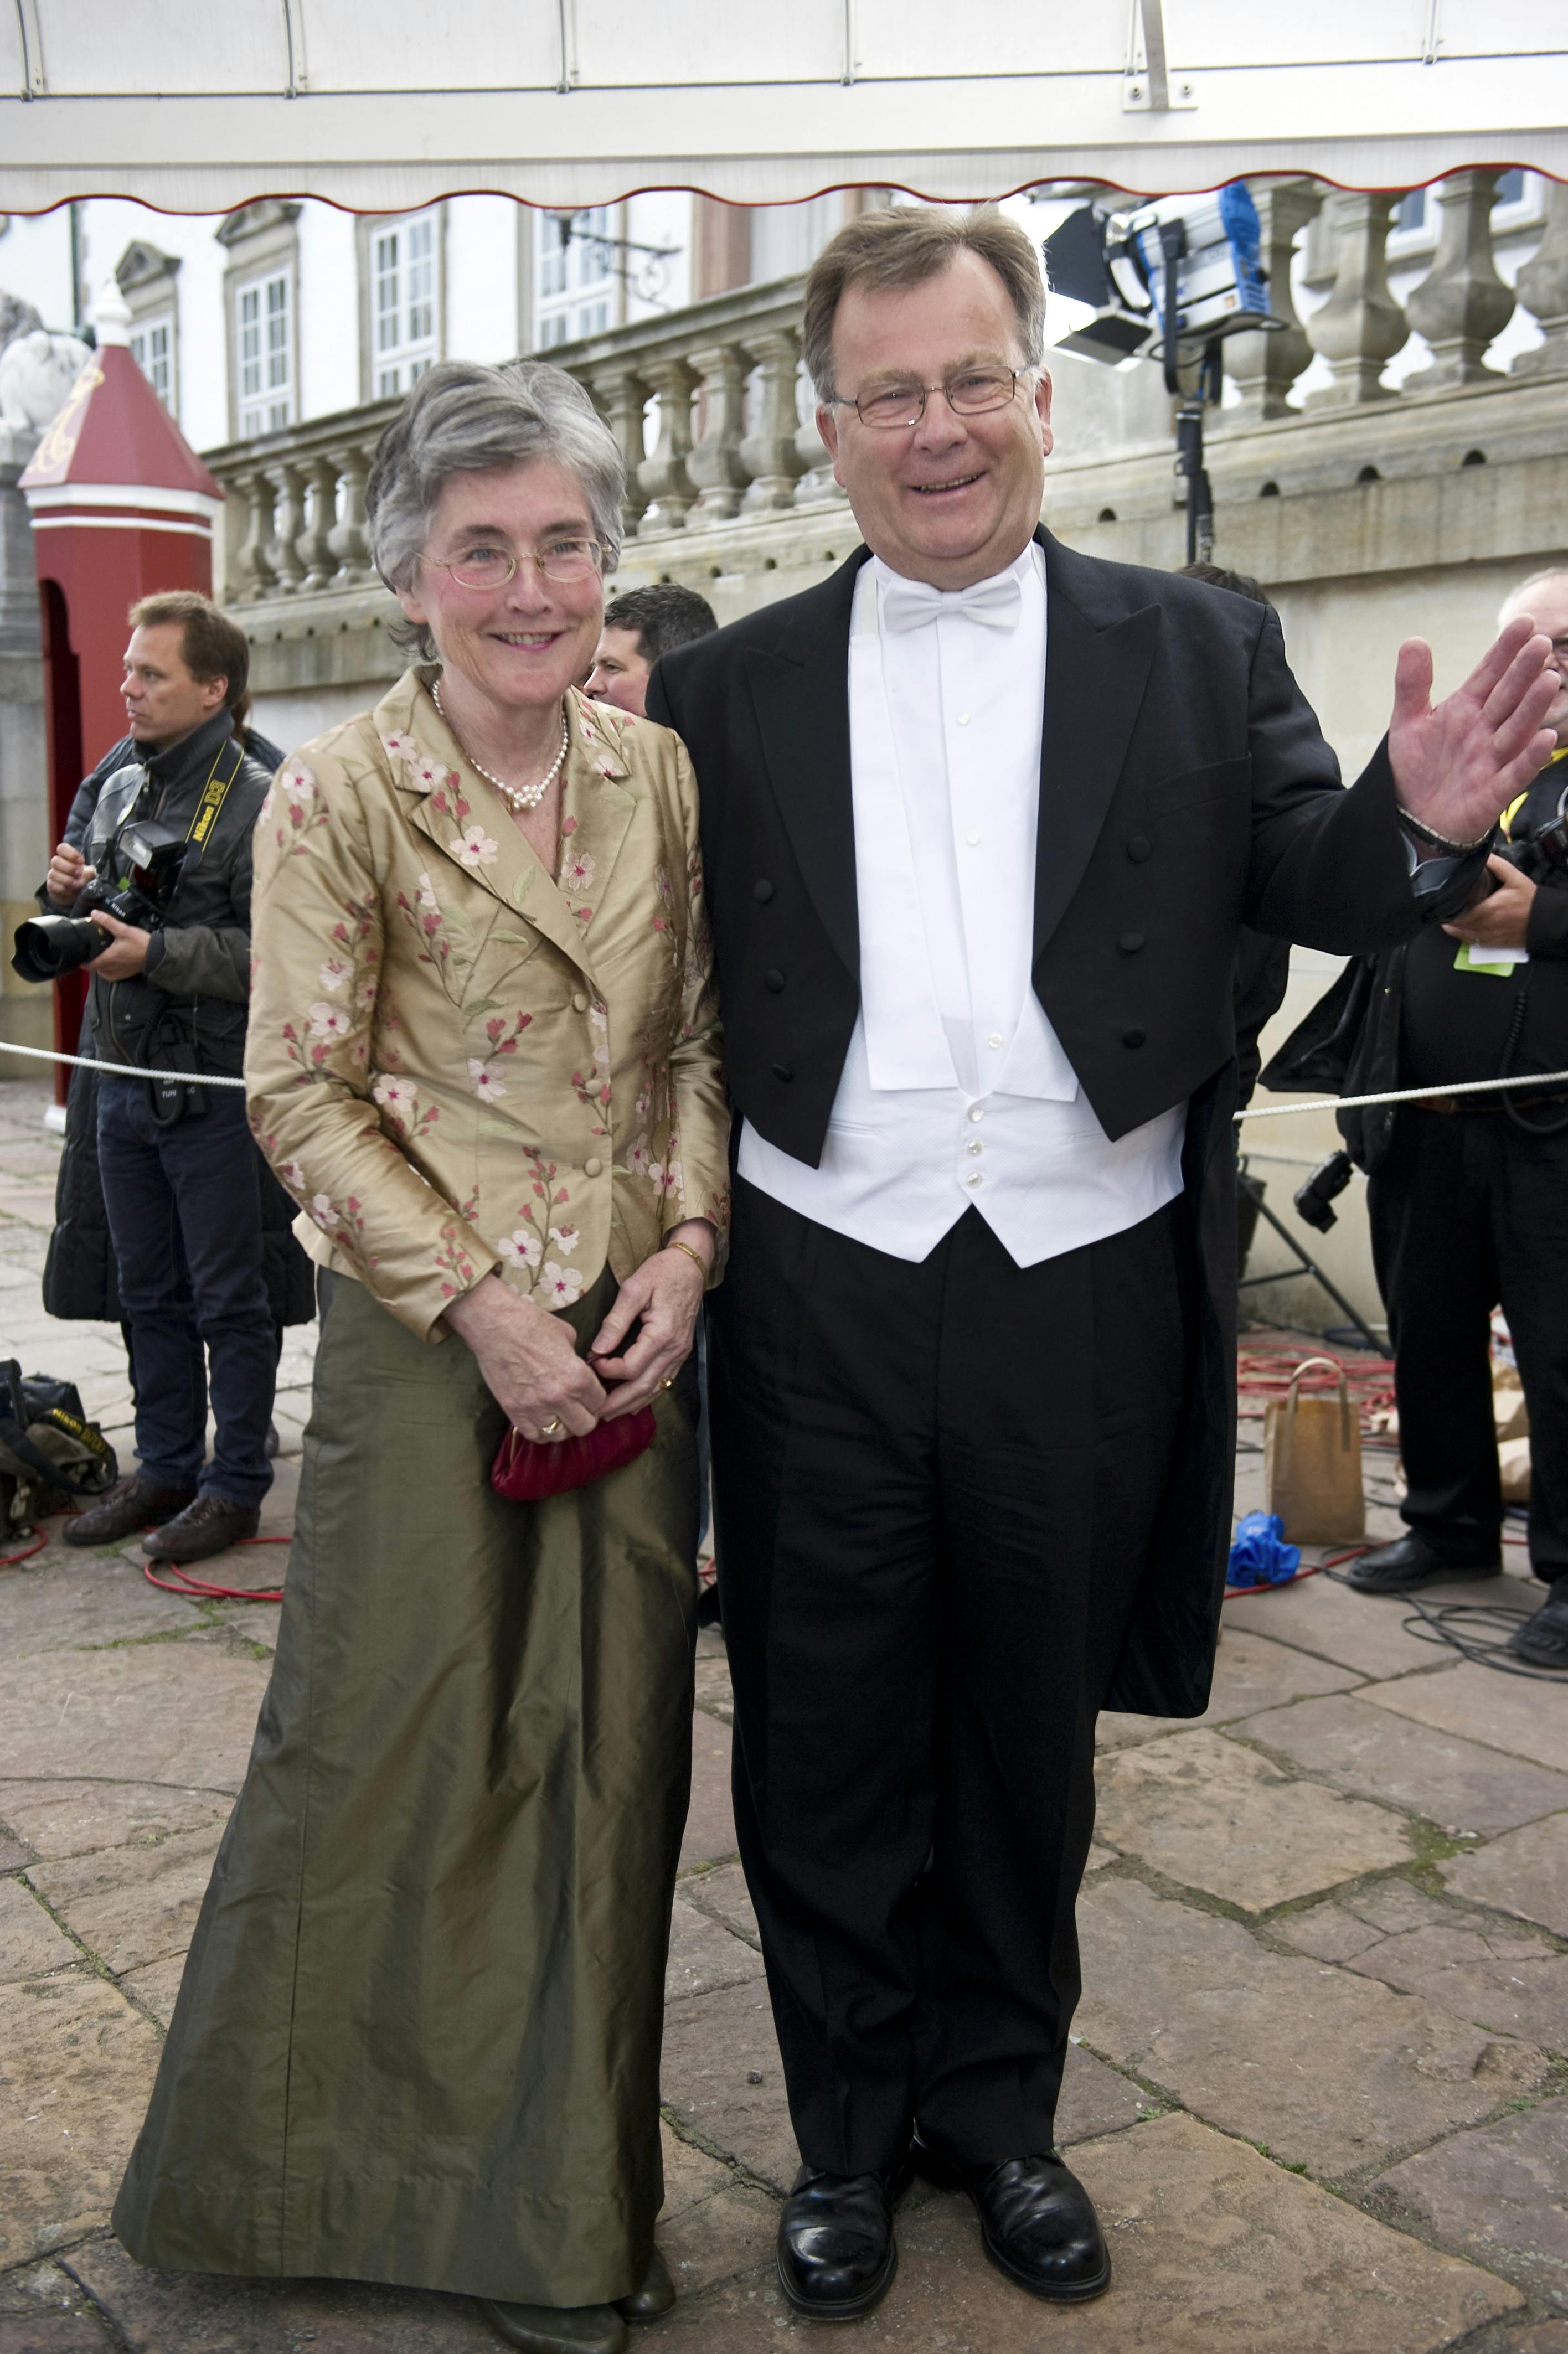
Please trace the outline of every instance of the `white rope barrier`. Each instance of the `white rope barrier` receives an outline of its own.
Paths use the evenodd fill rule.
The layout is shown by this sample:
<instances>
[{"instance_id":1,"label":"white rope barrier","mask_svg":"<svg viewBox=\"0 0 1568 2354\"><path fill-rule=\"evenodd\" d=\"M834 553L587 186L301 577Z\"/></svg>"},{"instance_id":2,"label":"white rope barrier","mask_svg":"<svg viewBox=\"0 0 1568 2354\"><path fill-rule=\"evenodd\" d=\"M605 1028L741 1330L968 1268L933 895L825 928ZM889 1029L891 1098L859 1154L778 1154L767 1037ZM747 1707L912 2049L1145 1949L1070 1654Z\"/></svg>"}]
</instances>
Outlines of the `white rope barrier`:
<instances>
[{"instance_id":1,"label":"white rope barrier","mask_svg":"<svg viewBox=\"0 0 1568 2354\"><path fill-rule=\"evenodd\" d=\"M1444 1098L1520 1088L1568 1087L1568 1070L1384 1092L1319 1098L1301 1103L1284 1103L1235 1112L1234 1122L1419 1101L1436 1097ZM209 1087L245 1087L244 1077L206 1073L174 1072L111 1063L0 1041L0 1055L13 1055L95 1070L98 1074Z\"/></svg>"}]
</instances>

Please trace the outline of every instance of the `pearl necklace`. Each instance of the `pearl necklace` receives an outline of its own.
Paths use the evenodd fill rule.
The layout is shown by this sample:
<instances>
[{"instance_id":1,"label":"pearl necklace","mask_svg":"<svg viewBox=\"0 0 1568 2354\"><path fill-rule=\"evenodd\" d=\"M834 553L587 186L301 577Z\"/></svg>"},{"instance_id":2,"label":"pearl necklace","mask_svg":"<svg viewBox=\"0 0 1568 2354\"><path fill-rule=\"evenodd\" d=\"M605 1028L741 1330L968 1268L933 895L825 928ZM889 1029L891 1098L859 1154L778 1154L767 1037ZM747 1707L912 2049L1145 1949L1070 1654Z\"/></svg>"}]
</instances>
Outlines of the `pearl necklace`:
<instances>
[{"instance_id":1,"label":"pearl necklace","mask_svg":"<svg viewBox=\"0 0 1568 2354\"><path fill-rule=\"evenodd\" d=\"M524 787L513 787L483 766L461 743L441 703L439 680L429 686L432 700L439 714L464 749L464 756L475 770L496 789L514 811L531 811L538 807L561 770L569 748L569 731L563 705L560 748L551 767L536 783Z\"/></svg>"}]
</instances>

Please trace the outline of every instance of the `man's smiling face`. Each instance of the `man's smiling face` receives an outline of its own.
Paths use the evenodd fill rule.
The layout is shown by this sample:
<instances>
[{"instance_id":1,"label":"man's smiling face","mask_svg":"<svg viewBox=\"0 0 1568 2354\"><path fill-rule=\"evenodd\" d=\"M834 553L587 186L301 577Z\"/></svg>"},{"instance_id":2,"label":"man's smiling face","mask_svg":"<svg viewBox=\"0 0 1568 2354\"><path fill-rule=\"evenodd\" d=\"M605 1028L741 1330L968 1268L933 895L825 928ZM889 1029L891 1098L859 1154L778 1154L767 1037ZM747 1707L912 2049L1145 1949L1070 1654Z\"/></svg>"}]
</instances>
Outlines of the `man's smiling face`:
<instances>
[{"instance_id":1,"label":"man's smiling face","mask_svg":"<svg viewBox=\"0 0 1568 2354\"><path fill-rule=\"evenodd\" d=\"M940 392L928 394L923 417L914 425L885 431L863 426L852 405L820 408L818 423L866 542L895 572L947 589L958 588L1002 570L1021 554L1038 523L1044 486L1044 460L1051 448L1049 377L1020 375L1012 402L977 416L957 416ZM946 270L912 287L882 291L852 284L844 292L832 323L835 387L841 404L895 385L936 385L977 366L1022 370L1025 365L1013 308L1001 277L975 253L961 250Z\"/></svg>"}]
</instances>

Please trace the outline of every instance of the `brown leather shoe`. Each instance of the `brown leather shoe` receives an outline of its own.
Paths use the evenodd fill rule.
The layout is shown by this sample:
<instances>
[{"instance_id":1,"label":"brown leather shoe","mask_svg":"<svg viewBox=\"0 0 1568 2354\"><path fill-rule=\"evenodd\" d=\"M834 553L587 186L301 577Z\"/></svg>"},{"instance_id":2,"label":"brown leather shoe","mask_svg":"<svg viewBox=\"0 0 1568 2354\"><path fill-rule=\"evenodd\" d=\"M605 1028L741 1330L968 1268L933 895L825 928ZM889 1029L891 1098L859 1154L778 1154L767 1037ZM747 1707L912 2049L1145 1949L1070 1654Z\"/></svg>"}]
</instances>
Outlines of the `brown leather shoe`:
<instances>
[{"instance_id":1,"label":"brown leather shoe","mask_svg":"<svg viewBox=\"0 0 1568 2354\"><path fill-rule=\"evenodd\" d=\"M99 1500L67 1520L60 1532L64 1543L86 1548L121 1541L150 1527L158 1527L183 1512L194 1500L194 1491L164 1490L143 1482L137 1474L118 1480Z\"/></svg>"},{"instance_id":2,"label":"brown leather shoe","mask_svg":"<svg viewBox=\"0 0 1568 2354\"><path fill-rule=\"evenodd\" d=\"M249 1506L212 1494L201 1495L143 1539L143 1551L150 1559L185 1564L213 1556L238 1541L257 1534L260 1508Z\"/></svg>"}]
</instances>

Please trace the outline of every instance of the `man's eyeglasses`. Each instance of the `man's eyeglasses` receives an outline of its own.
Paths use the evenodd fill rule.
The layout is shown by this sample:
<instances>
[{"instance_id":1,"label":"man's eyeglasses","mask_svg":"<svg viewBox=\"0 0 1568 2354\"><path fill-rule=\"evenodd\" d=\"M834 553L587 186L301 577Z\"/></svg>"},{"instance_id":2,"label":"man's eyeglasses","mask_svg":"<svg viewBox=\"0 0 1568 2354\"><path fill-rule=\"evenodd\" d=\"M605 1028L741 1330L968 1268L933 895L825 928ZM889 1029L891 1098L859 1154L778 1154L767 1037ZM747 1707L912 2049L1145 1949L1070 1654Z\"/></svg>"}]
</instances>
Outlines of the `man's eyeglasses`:
<instances>
[{"instance_id":1,"label":"man's eyeglasses","mask_svg":"<svg viewBox=\"0 0 1568 2354\"><path fill-rule=\"evenodd\" d=\"M950 408L960 417L982 414L1011 404L1021 377L1034 372L977 368L964 371L936 385L905 384L885 387L852 400L837 399L832 405L853 407L862 423L874 429L889 430L911 428L923 418L930 393L940 391Z\"/></svg>"},{"instance_id":2,"label":"man's eyeglasses","mask_svg":"<svg viewBox=\"0 0 1568 2354\"><path fill-rule=\"evenodd\" d=\"M427 556L421 560L436 567L447 569L456 584L470 588L500 590L513 579L523 563L532 563L542 576L556 583L579 582L603 570L604 547L597 539L561 537L519 557L497 544L475 543L452 559L439 559Z\"/></svg>"}]
</instances>

